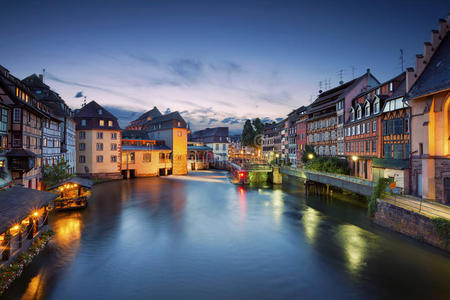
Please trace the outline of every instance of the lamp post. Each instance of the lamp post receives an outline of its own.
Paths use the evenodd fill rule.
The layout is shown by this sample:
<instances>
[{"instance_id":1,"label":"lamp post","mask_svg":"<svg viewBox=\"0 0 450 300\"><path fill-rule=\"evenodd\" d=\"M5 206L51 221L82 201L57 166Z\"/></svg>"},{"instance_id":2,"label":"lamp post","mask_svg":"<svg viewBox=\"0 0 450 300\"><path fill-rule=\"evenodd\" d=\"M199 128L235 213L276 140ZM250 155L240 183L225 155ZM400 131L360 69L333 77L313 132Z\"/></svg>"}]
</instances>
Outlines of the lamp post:
<instances>
[{"instance_id":1,"label":"lamp post","mask_svg":"<svg viewBox=\"0 0 450 300\"><path fill-rule=\"evenodd\" d=\"M310 160L314 159L314 154L310 153L307 155L308 160L309 159Z\"/></svg>"},{"instance_id":2,"label":"lamp post","mask_svg":"<svg viewBox=\"0 0 450 300\"><path fill-rule=\"evenodd\" d=\"M357 165L358 156L354 155L350 158L354 161L355 173L355 177L357 177L357 167L356 163Z\"/></svg>"}]
</instances>

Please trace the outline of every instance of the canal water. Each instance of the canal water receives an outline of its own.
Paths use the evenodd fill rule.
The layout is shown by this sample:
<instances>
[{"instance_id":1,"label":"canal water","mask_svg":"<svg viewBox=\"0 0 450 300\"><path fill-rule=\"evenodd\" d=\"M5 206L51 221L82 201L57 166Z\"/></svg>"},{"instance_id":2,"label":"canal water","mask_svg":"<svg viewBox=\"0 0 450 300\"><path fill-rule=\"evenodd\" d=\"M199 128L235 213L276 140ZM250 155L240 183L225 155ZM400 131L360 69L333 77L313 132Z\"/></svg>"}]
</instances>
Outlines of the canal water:
<instances>
[{"instance_id":1,"label":"canal water","mask_svg":"<svg viewBox=\"0 0 450 300\"><path fill-rule=\"evenodd\" d=\"M202 299L409 299L450 299L450 255L395 233L379 228L367 221L365 207L353 196L336 194L331 198L312 196L305 199L303 188L294 181L286 182L282 188L259 187L245 188L229 183L224 172L207 171L179 177L146 178L111 182L96 185L88 209L77 212L60 213L51 217L51 225L57 234L50 244L32 263L4 296L5 299Z\"/></svg>"}]
</instances>

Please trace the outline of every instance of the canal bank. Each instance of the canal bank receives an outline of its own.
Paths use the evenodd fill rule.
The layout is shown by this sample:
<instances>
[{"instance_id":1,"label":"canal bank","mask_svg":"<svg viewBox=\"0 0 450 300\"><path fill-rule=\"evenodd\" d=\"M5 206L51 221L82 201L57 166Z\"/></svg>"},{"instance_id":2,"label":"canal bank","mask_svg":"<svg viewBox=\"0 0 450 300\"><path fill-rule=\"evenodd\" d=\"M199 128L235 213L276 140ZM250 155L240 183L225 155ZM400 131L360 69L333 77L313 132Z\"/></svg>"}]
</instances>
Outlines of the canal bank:
<instances>
[{"instance_id":1,"label":"canal bank","mask_svg":"<svg viewBox=\"0 0 450 300\"><path fill-rule=\"evenodd\" d=\"M223 172L207 171L181 176L146 178L110 182L94 185L89 207L84 211L69 212L51 216L50 224L56 233L49 245L23 273L21 279L13 283L3 299L77 299L110 298L115 299L138 298L143 299L192 298L199 299L220 297L224 299L249 298L279 298L288 299L309 298L360 299L401 298L423 298L442 299L449 294L450 258L443 252L398 235L367 222L366 209L353 204L353 199L343 201L311 195L306 199L302 190L285 184L277 188L251 188L231 184Z\"/></svg>"}]
</instances>

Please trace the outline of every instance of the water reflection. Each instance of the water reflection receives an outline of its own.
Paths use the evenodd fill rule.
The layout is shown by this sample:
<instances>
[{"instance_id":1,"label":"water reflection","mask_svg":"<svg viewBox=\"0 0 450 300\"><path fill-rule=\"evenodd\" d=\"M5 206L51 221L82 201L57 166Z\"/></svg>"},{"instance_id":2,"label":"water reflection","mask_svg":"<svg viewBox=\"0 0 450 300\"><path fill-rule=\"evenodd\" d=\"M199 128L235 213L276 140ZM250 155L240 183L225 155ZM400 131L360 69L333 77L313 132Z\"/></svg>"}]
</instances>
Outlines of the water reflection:
<instances>
[{"instance_id":1,"label":"water reflection","mask_svg":"<svg viewBox=\"0 0 450 300\"><path fill-rule=\"evenodd\" d=\"M364 215L366 210L339 200L328 201L312 196L307 200L295 185L294 194L288 193L286 188L275 189L243 187L211 181L225 176L220 172L207 172L203 179L201 173L195 173L190 180L172 177L137 179L96 185L88 208L83 211L58 214L51 217L50 224L56 232L56 237L25 271L20 280L7 291L4 299L131 299L215 298L232 299L294 299L417 298L442 298L450 293L450 259L421 245L368 226L362 229L347 216Z\"/></svg>"},{"instance_id":2,"label":"water reflection","mask_svg":"<svg viewBox=\"0 0 450 300\"><path fill-rule=\"evenodd\" d=\"M320 224L321 218L319 214L315 209L308 207L307 206L303 212L303 220L302 218L304 228L305 230L305 234L310 244L314 244L316 239L316 236L319 224Z\"/></svg>"},{"instance_id":3,"label":"water reflection","mask_svg":"<svg viewBox=\"0 0 450 300\"><path fill-rule=\"evenodd\" d=\"M32 278L22 298L24 300L41 299L43 295L44 283L46 282L41 278L42 276L40 272L39 274Z\"/></svg>"},{"instance_id":4,"label":"water reflection","mask_svg":"<svg viewBox=\"0 0 450 300\"><path fill-rule=\"evenodd\" d=\"M347 261L347 266L350 272L356 275L360 269L365 266L365 261L367 254L367 244L368 244L366 239L368 232L367 232L356 226L348 224L339 226L337 235L338 241L344 251Z\"/></svg>"}]
</instances>

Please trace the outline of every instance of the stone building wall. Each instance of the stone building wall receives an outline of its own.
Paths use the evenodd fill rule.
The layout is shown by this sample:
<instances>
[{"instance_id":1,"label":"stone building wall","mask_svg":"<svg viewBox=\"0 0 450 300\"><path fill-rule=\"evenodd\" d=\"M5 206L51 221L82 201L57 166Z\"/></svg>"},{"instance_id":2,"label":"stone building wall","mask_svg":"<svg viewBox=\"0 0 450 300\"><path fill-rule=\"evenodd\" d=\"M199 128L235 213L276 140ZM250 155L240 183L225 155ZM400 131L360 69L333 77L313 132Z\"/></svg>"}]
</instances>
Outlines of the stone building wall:
<instances>
[{"instance_id":1,"label":"stone building wall","mask_svg":"<svg viewBox=\"0 0 450 300\"><path fill-rule=\"evenodd\" d=\"M443 241L439 237L437 233L434 229L431 219L423 215L399 207L378 199L377 202L377 210L374 216L373 221L377 224L403 234L445 250L450 251L450 244L445 246Z\"/></svg>"}]
</instances>

